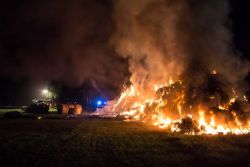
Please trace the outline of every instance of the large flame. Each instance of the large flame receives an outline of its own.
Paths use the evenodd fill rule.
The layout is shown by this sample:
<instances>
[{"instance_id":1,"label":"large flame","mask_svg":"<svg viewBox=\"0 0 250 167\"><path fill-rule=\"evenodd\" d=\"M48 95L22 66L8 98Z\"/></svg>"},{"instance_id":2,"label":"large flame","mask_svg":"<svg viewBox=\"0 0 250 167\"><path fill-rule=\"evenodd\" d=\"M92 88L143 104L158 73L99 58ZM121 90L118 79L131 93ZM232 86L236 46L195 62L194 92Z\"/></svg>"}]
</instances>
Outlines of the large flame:
<instances>
[{"instance_id":1,"label":"large flame","mask_svg":"<svg viewBox=\"0 0 250 167\"><path fill-rule=\"evenodd\" d=\"M185 87L182 81L173 81L171 77L166 84L160 85L155 85L151 88L156 94L152 97L147 99L143 94L139 92L137 88L132 84L123 91L117 101L113 102L113 104L108 106L108 110L114 116L118 115L124 117L126 121L142 121L167 130L174 132L189 134L246 134L250 132L250 122L245 112L238 112L233 105L240 99L237 95L234 89L232 89L232 97L225 102L216 103L212 107L200 102L191 105L185 100L188 98L184 91ZM213 102L219 100L214 96L210 96L209 100ZM242 96L242 101L246 102L247 100L246 96ZM211 74L216 74L215 69ZM105 111L105 108L100 111Z\"/></svg>"},{"instance_id":2,"label":"large flame","mask_svg":"<svg viewBox=\"0 0 250 167\"><path fill-rule=\"evenodd\" d=\"M179 1L166 0L162 1L150 0L127 2L127 0L119 0L114 3L116 27L116 31L110 43L114 44L117 53L128 60L129 70L131 73L130 81L131 85L125 87L121 95L117 100L109 102L107 106L95 114L124 118L128 121L142 121L173 132L192 134L244 134L250 132L249 118L250 108L247 101L247 97L242 95L246 90L242 82L249 72L249 61L244 61L233 53L230 31L227 26L228 18L230 11L229 5L227 1L213 3L197 0L191 2L183 0Z\"/></svg>"}]
</instances>

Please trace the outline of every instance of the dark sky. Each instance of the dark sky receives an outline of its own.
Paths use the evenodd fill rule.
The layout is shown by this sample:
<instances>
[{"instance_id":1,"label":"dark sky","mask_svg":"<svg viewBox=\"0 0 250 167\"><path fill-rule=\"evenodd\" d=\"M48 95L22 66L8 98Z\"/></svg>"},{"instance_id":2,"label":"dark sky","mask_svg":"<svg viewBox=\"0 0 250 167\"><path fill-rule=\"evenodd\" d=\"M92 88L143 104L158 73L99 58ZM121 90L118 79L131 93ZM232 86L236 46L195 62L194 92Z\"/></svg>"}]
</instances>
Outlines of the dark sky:
<instances>
[{"instance_id":1,"label":"dark sky","mask_svg":"<svg viewBox=\"0 0 250 167\"><path fill-rule=\"evenodd\" d=\"M249 22L250 16L250 2L242 0L240 1L231 0L232 8L232 12L231 16L233 24L234 39L234 43L239 51L246 57L249 59L250 59L250 46L249 48L250 40L250 20Z\"/></svg>"},{"instance_id":2,"label":"dark sky","mask_svg":"<svg viewBox=\"0 0 250 167\"><path fill-rule=\"evenodd\" d=\"M43 85L39 83L47 83L52 80L58 81L62 82L71 87L80 87L87 82L91 84L93 90L99 92L100 95L108 97L115 97L122 85L129 75L127 59L117 56L112 46L108 46L110 35L115 29L112 17L112 4L110 0L75 0L71 1L65 0L39 0L35 1L29 0L22 0L20 1L1 1L0 4L0 61L2 62L0 67L1 85L1 90L9 93L2 93L1 97L1 101L12 101L13 96L9 97L10 92L21 92L15 89L24 89L21 87L27 87L37 82L35 85Z\"/></svg>"},{"instance_id":3,"label":"dark sky","mask_svg":"<svg viewBox=\"0 0 250 167\"><path fill-rule=\"evenodd\" d=\"M38 0L34 1L30 0L8 1L0 1L0 59L1 63L0 68L0 105L19 105L23 103L27 104L32 98L38 96L39 92L49 81L54 80L64 83L70 87L80 87L85 83L91 84L91 88L104 96L113 97L118 93L122 85L129 77L128 63L126 59L116 55L113 46L109 44L110 35L116 30L112 14L113 7L112 0L75 0L71 1L65 0ZM236 49L246 58L250 60L250 28L249 17L250 19L249 1L244 1L230 0L232 9L231 15L233 38Z\"/></svg>"}]
</instances>

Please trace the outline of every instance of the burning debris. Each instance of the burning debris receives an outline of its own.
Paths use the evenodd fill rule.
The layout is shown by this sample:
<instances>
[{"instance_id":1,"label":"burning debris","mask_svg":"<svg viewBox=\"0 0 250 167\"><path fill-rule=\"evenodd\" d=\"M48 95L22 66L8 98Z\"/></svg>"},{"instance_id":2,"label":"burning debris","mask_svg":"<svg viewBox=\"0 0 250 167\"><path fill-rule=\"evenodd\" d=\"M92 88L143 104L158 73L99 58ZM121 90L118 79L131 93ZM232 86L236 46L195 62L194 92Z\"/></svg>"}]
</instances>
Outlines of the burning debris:
<instances>
[{"instance_id":1,"label":"burning debris","mask_svg":"<svg viewBox=\"0 0 250 167\"><path fill-rule=\"evenodd\" d=\"M167 84L155 88L155 94L153 98L144 101L140 101L140 92L137 92L135 87L131 85L123 92L117 102L108 108L104 108L100 113L105 111L112 111L113 116L122 116L127 120L135 120L153 124L155 126L169 130L173 132L188 134L245 134L250 132L250 124L249 113L242 109L242 104L248 104L247 100L245 96L241 97L237 95L233 88L231 93L226 93L223 89L223 84L217 79L219 74L208 74L208 80L198 87L194 88L186 87L185 82L181 81L173 82L171 78Z\"/></svg>"},{"instance_id":2,"label":"burning debris","mask_svg":"<svg viewBox=\"0 0 250 167\"><path fill-rule=\"evenodd\" d=\"M131 73L130 81L131 85L126 87L119 98L115 101L109 103L110 105L102 109L98 114L123 117L127 120L133 120L142 121L175 132L189 134L244 134L250 132L249 108L248 100L244 94L247 88L244 79L249 71L249 62L243 60L237 55L233 51L231 39L232 35L228 26L230 7L227 0L217 1L218 0L204 1L196 0L192 1L178 0L179 1L161 0L157 1L153 0L137 1L128 4L126 0L119 0L114 3L114 16L117 26L117 30L113 36L112 41L117 51L121 56L129 59L129 69Z\"/></svg>"}]
</instances>

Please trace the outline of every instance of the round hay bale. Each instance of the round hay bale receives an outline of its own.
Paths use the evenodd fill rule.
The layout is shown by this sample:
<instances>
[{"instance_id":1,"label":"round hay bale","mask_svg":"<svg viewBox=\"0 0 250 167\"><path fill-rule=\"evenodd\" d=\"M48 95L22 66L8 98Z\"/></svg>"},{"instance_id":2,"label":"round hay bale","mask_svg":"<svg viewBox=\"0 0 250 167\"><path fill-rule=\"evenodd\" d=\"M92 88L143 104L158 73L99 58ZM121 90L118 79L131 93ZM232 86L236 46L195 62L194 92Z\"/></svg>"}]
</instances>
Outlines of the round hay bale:
<instances>
[{"instance_id":1,"label":"round hay bale","mask_svg":"<svg viewBox=\"0 0 250 167\"><path fill-rule=\"evenodd\" d=\"M72 114L77 115L81 114L83 110L81 105L79 104L75 104L69 103L71 104L62 104L57 107L59 109L57 110L59 114L67 114L65 115L69 114Z\"/></svg>"},{"instance_id":2,"label":"round hay bale","mask_svg":"<svg viewBox=\"0 0 250 167\"><path fill-rule=\"evenodd\" d=\"M61 114L68 114L69 110L69 105L67 104L60 104L62 105L58 105L57 110L58 113Z\"/></svg>"},{"instance_id":3,"label":"round hay bale","mask_svg":"<svg viewBox=\"0 0 250 167\"><path fill-rule=\"evenodd\" d=\"M82 106L80 104L76 104L75 107L75 114L80 115L83 111Z\"/></svg>"}]
</instances>

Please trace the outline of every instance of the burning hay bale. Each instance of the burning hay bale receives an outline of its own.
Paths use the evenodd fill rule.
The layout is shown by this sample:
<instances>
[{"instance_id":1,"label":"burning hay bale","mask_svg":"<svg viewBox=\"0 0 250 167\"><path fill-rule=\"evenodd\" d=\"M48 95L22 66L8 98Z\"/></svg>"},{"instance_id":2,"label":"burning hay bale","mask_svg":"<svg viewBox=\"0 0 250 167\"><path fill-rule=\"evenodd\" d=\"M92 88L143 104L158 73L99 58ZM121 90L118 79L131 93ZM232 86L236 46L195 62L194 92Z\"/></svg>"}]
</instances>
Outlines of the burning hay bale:
<instances>
[{"instance_id":1,"label":"burning hay bale","mask_svg":"<svg viewBox=\"0 0 250 167\"><path fill-rule=\"evenodd\" d=\"M196 133L200 132L199 128L197 127L197 123L192 118L187 116L187 117L182 118L181 121L176 123L177 128L180 130L180 133L187 134Z\"/></svg>"},{"instance_id":2,"label":"burning hay bale","mask_svg":"<svg viewBox=\"0 0 250 167\"><path fill-rule=\"evenodd\" d=\"M208 74L206 81L196 87L188 85L182 81L171 82L158 88L155 93L155 97L140 103L135 102L139 93L135 93L135 88L130 88L126 90L125 94L122 94L121 97L112 109L114 113L117 113L116 109L121 110L124 105L125 111L121 111L118 115L121 119L142 121L145 122L150 122L157 127L168 129L173 132L188 134L199 134L203 133L208 134L220 134L218 133L228 134L232 133L237 134L242 134L250 132L249 123L249 114L242 109L242 104L248 102L240 99L232 88L232 92L227 93L224 87L223 76L212 75Z\"/></svg>"},{"instance_id":3,"label":"burning hay bale","mask_svg":"<svg viewBox=\"0 0 250 167\"><path fill-rule=\"evenodd\" d=\"M206 133L217 134L223 132L223 134L233 133L238 134L250 133L250 121L247 113L250 109L243 108L240 104L248 99L243 99L246 84L243 82L249 72L249 62L243 60L233 52L230 30L227 26L230 9L228 2L214 1L214 3L196 0L194 6L191 2L183 1L165 1L145 1L138 3L129 4L123 3L117 3L115 7L120 7L116 11L118 15L114 18L118 23L117 30L113 39L115 48L121 56L129 59L129 69L131 73L129 84L111 108L110 114L123 115L129 120L137 120L145 122L149 122L156 126L174 131L180 131L187 132L191 130L196 131L196 126L199 130L199 133ZM187 116L192 116L196 123L193 123Z\"/></svg>"}]
</instances>

